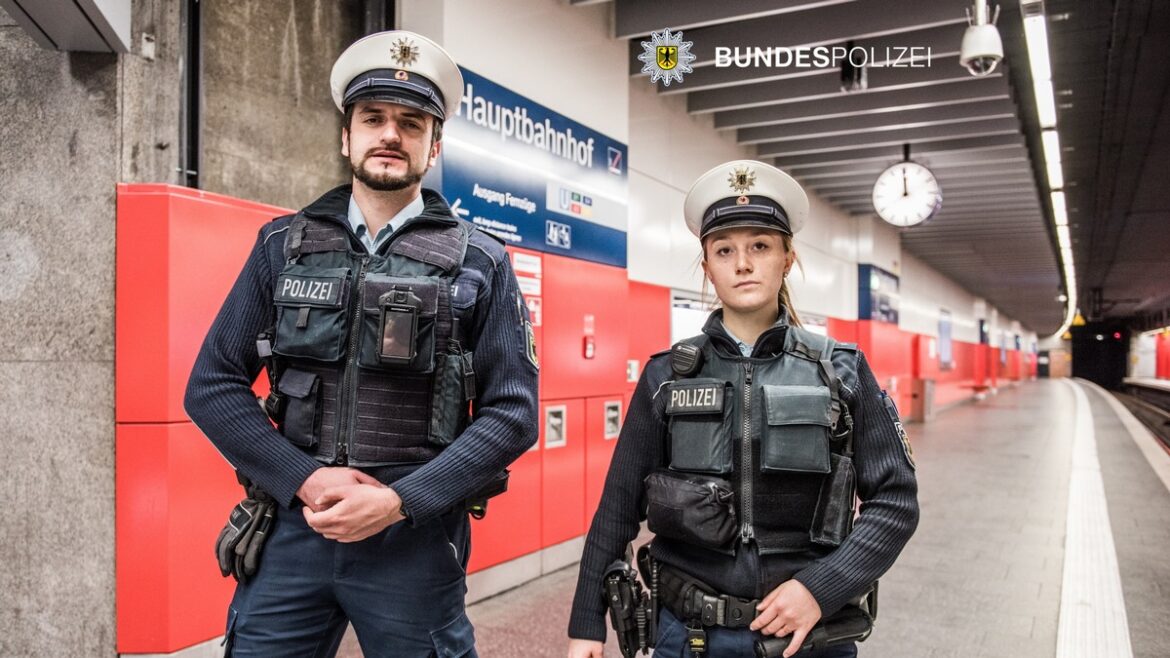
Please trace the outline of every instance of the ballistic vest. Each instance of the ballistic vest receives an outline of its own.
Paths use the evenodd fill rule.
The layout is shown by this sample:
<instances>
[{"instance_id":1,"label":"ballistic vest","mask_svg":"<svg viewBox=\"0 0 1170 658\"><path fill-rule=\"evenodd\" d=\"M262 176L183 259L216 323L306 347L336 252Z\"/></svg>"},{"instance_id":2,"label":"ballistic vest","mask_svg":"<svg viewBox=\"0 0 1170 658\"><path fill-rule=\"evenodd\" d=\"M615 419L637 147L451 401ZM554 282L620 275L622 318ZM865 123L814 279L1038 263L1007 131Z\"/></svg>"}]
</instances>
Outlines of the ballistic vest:
<instances>
[{"instance_id":1,"label":"ballistic vest","mask_svg":"<svg viewBox=\"0 0 1170 658\"><path fill-rule=\"evenodd\" d=\"M832 454L850 450L851 419L840 395L841 381L855 382L856 344L842 344L798 327L786 326L782 346L774 354L749 357L729 356L715 349L711 338L705 335L684 341L700 349L702 359L698 371L666 383L666 414L669 430L670 470L715 476L731 483L735 496L740 545L755 540L761 554L797 551L811 546L809 533L823 482L830 471ZM728 339L724 350L735 350Z\"/></svg>"},{"instance_id":2,"label":"ballistic vest","mask_svg":"<svg viewBox=\"0 0 1170 658\"><path fill-rule=\"evenodd\" d=\"M424 462L433 458L465 428L474 387L471 354L463 349L457 315L452 311L452 285L460 270L473 224L453 218L439 196L424 190L427 203L424 213L406 223L373 255L354 247L356 240L338 221L302 210L292 221L284 242L285 265L275 285L276 324L272 346L281 405L276 421L283 436L325 463L370 466Z\"/></svg>"}]
</instances>

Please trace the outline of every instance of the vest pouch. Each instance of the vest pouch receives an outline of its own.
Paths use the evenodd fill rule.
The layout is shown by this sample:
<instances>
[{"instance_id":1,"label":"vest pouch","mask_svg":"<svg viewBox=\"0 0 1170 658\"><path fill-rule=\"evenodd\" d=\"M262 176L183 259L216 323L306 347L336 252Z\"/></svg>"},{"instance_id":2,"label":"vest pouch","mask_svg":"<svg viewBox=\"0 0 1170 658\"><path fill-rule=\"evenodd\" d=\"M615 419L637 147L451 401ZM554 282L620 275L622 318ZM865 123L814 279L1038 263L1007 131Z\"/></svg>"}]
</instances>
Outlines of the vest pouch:
<instances>
[{"instance_id":1,"label":"vest pouch","mask_svg":"<svg viewBox=\"0 0 1170 658\"><path fill-rule=\"evenodd\" d=\"M809 533L812 543L824 546L835 547L840 545L852 530L856 495L856 477L851 458L833 452L831 456L831 473L823 479L815 512Z\"/></svg>"},{"instance_id":2,"label":"vest pouch","mask_svg":"<svg viewBox=\"0 0 1170 658\"><path fill-rule=\"evenodd\" d=\"M677 471L718 474L730 473L733 469L733 420L726 412L730 383L724 380L712 378L690 378L670 382L666 390L668 396L666 411L669 426L671 455L670 468Z\"/></svg>"},{"instance_id":3,"label":"vest pouch","mask_svg":"<svg viewBox=\"0 0 1170 658\"><path fill-rule=\"evenodd\" d=\"M645 477L648 528L657 535L712 549L726 549L738 533L733 489L725 479L677 473L667 470L658 470Z\"/></svg>"},{"instance_id":4,"label":"vest pouch","mask_svg":"<svg viewBox=\"0 0 1170 658\"><path fill-rule=\"evenodd\" d=\"M278 390L286 399L283 419L278 428L289 441L301 447L311 448L318 444L320 435L322 403L320 392L320 380L318 375L293 368L285 369L279 380Z\"/></svg>"},{"instance_id":5,"label":"vest pouch","mask_svg":"<svg viewBox=\"0 0 1170 658\"><path fill-rule=\"evenodd\" d=\"M446 446L452 443L467 426L469 401L465 387L465 375L471 369L472 355L469 351L462 353L448 353L440 355L434 382L434 393L429 430L429 440L437 445Z\"/></svg>"},{"instance_id":6,"label":"vest pouch","mask_svg":"<svg viewBox=\"0 0 1170 658\"><path fill-rule=\"evenodd\" d=\"M831 395L827 386L763 385L767 425L762 438L761 455L761 471L766 472L789 472L830 473L830 419Z\"/></svg>"},{"instance_id":7,"label":"vest pouch","mask_svg":"<svg viewBox=\"0 0 1170 658\"><path fill-rule=\"evenodd\" d=\"M329 362L343 359L348 329L349 268L321 268L294 263L287 266L279 276L274 291L274 301L277 311L277 319L274 352L283 356Z\"/></svg>"},{"instance_id":8,"label":"vest pouch","mask_svg":"<svg viewBox=\"0 0 1170 658\"><path fill-rule=\"evenodd\" d=\"M437 316L439 279L435 277L401 277L372 273L366 276L362 294L363 320L358 363L363 367L382 370L428 374L435 370L435 325Z\"/></svg>"}]
</instances>

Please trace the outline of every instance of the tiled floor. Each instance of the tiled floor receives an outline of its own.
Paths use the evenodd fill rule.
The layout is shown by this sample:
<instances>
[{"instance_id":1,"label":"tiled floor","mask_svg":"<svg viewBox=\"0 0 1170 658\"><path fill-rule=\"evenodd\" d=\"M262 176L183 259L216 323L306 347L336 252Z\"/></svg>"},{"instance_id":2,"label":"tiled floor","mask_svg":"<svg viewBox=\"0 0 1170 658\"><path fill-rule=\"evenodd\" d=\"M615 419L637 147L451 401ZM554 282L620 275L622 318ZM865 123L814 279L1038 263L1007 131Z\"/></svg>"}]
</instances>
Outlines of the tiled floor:
<instances>
[{"instance_id":1,"label":"tiled floor","mask_svg":"<svg viewBox=\"0 0 1170 658\"><path fill-rule=\"evenodd\" d=\"M908 424L917 460L922 514L919 530L893 568L881 581L880 615L873 636L860 647L861 656L917 657L1054 657L1060 608L1075 399L1068 382L1042 381L1006 389L984 401L951 409L927 424ZM1097 390L1085 388L1091 408L1135 658L1170 657L1170 645L1163 621L1170 606L1170 495ZM478 653L484 657L560 657L566 654L565 628L576 576L575 566L469 608L476 629ZM351 636L340 655L350 658L361 655ZM619 656L611 640L606 656Z\"/></svg>"}]
</instances>

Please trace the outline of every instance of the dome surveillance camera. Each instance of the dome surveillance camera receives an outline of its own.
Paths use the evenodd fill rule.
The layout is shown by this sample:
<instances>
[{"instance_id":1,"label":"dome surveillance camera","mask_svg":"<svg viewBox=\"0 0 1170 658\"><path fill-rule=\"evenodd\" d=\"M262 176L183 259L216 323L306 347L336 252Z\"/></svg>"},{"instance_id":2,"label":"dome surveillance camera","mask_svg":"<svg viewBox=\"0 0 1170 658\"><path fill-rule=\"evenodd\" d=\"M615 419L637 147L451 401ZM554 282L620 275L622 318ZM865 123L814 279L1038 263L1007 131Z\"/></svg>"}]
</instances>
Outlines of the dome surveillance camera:
<instances>
[{"instance_id":1,"label":"dome surveillance camera","mask_svg":"<svg viewBox=\"0 0 1170 658\"><path fill-rule=\"evenodd\" d=\"M978 24L967 27L962 40L960 55L960 62L973 76L980 77L988 75L994 71L1003 57L1003 48L1001 38L994 24Z\"/></svg>"}]
</instances>

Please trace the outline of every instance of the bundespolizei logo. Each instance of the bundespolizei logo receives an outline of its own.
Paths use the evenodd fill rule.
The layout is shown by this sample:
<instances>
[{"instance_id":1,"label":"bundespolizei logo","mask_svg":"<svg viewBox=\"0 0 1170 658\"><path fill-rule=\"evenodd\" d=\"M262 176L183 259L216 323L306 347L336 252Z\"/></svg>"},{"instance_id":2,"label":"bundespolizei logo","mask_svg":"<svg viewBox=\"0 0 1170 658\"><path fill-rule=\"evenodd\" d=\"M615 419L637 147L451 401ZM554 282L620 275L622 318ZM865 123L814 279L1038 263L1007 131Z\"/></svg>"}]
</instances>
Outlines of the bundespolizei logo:
<instances>
[{"instance_id":1,"label":"bundespolizei logo","mask_svg":"<svg viewBox=\"0 0 1170 658\"><path fill-rule=\"evenodd\" d=\"M694 72L690 64L698 57L690 52L693 42L682 41L683 34L681 31L672 33L668 28L660 32L651 33L651 41L641 41L644 52L636 58L643 63L642 73L650 74L652 84L661 80L664 86L669 87L672 82L682 82L684 73Z\"/></svg>"}]
</instances>

